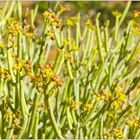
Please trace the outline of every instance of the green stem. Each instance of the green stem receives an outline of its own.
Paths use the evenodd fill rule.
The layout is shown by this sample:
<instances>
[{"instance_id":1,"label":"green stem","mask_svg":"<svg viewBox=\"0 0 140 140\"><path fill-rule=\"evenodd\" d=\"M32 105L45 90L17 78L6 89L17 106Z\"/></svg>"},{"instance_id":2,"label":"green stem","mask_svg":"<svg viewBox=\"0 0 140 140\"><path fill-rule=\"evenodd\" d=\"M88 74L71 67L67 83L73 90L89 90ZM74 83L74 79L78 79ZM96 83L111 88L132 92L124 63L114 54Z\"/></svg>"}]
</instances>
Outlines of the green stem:
<instances>
[{"instance_id":1,"label":"green stem","mask_svg":"<svg viewBox=\"0 0 140 140\"><path fill-rule=\"evenodd\" d=\"M20 87L20 101L21 111L24 117L25 117L25 116L28 112L25 98L23 87L23 80L21 80L19 81Z\"/></svg>"},{"instance_id":2,"label":"green stem","mask_svg":"<svg viewBox=\"0 0 140 140\"><path fill-rule=\"evenodd\" d=\"M11 52L9 48L7 51L6 49L7 56L8 66L12 80L13 84L14 83L16 82L14 74L12 67L12 59L10 53L11 55Z\"/></svg>"},{"instance_id":3,"label":"green stem","mask_svg":"<svg viewBox=\"0 0 140 140\"><path fill-rule=\"evenodd\" d=\"M38 129L39 117L39 113L37 112L35 117L35 121L33 134L33 138L36 139L38 138Z\"/></svg>"},{"instance_id":4,"label":"green stem","mask_svg":"<svg viewBox=\"0 0 140 140\"><path fill-rule=\"evenodd\" d=\"M102 63L104 62L103 52L102 47L101 37L100 33L101 33L99 25L99 20L98 19L100 15L100 14L99 12L96 18L96 30L97 42L97 46L99 51L99 55Z\"/></svg>"},{"instance_id":5,"label":"green stem","mask_svg":"<svg viewBox=\"0 0 140 140\"><path fill-rule=\"evenodd\" d=\"M49 96L47 95L49 94L45 95L45 101L47 108L50 119L51 122L53 127L56 134L59 139L64 139L61 133L60 129L59 129L54 116L52 107ZM45 94L45 93L44 92L44 94Z\"/></svg>"},{"instance_id":6,"label":"green stem","mask_svg":"<svg viewBox=\"0 0 140 140\"><path fill-rule=\"evenodd\" d=\"M37 106L39 94L37 93L36 92L34 102L32 110L31 118L30 119L29 128L27 130L27 138L29 138L33 131L33 127L35 122L35 118L37 110Z\"/></svg>"}]
</instances>

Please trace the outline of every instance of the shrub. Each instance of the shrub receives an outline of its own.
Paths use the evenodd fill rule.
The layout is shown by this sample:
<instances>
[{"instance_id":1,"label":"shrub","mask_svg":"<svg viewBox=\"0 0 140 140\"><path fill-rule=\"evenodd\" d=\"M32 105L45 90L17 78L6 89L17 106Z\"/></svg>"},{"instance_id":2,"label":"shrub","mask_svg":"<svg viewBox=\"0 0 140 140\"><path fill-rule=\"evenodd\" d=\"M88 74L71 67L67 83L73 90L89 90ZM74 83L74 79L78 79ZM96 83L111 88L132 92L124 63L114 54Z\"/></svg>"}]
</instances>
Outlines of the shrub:
<instances>
[{"instance_id":1,"label":"shrub","mask_svg":"<svg viewBox=\"0 0 140 140\"><path fill-rule=\"evenodd\" d=\"M116 11L112 13L116 19L114 27L111 30L109 26L110 21L108 19L101 27L99 21L100 13L97 14L94 25L89 19L81 28L81 18L79 13L76 17L70 17L66 19L60 18L60 14L68 9L61 6L61 10L55 13L52 11L45 11L42 15L44 19L44 29L40 36L38 33L38 29L35 25L35 21L37 13L38 6L33 9L29 10L23 12L21 2L11 2L6 4L1 12L0 19L0 137L4 139L14 138L18 139L23 138L47 139L58 138L94 138L98 139L107 138L140 138L139 119L140 115L139 111L140 93L139 83L140 79L139 67L140 61L139 57L140 41L139 37L140 29L135 17L128 22L126 28L122 30L121 26L130 6L131 2L128 2L123 14ZM56 57L50 60L50 54L52 48L56 48ZM26 20L30 15L30 21Z\"/></svg>"}]
</instances>

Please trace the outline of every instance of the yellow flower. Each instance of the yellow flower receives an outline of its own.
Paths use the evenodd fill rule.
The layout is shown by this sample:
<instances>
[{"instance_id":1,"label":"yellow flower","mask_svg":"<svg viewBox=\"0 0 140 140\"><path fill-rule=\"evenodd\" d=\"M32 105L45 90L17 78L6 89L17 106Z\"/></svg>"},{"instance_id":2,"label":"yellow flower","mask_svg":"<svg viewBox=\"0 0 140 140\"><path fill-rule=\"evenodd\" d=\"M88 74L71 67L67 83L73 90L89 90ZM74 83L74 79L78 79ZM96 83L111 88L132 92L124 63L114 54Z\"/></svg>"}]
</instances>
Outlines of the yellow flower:
<instances>
[{"instance_id":1,"label":"yellow flower","mask_svg":"<svg viewBox=\"0 0 140 140\"><path fill-rule=\"evenodd\" d=\"M62 81L59 77L59 76L55 74L50 66L51 65L40 65L39 68L39 70L37 74L35 75L37 76L31 76L31 80L34 84L38 91L42 91L44 86L45 88L46 86L47 85L52 82L53 82L56 87L58 87L62 86Z\"/></svg>"},{"instance_id":2,"label":"yellow flower","mask_svg":"<svg viewBox=\"0 0 140 140\"><path fill-rule=\"evenodd\" d=\"M64 39L63 41L63 45L66 46L70 45L70 43L68 39Z\"/></svg>"},{"instance_id":3,"label":"yellow flower","mask_svg":"<svg viewBox=\"0 0 140 140\"><path fill-rule=\"evenodd\" d=\"M6 24L7 29L11 34L15 36L16 35L19 33L17 32L21 32L22 28L18 21L19 20L17 20L14 18L8 18Z\"/></svg>"},{"instance_id":4,"label":"yellow flower","mask_svg":"<svg viewBox=\"0 0 140 140\"><path fill-rule=\"evenodd\" d=\"M136 27L134 29L134 34L136 35L140 35L140 28Z\"/></svg>"},{"instance_id":5,"label":"yellow flower","mask_svg":"<svg viewBox=\"0 0 140 140\"><path fill-rule=\"evenodd\" d=\"M87 26L91 26L92 25L91 20L88 19L85 24Z\"/></svg>"},{"instance_id":6,"label":"yellow flower","mask_svg":"<svg viewBox=\"0 0 140 140\"><path fill-rule=\"evenodd\" d=\"M123 133L122 129L116 128L114 129L113 130L112 136L115 138L123 138Z\"/></svg>"},{"instance_id":7,"label":"yellow flower","mask_svg":"<svg viewBox=\"0 0 140 140\"><path fill-rule=\"evenodd\" d=\"M119 88L121 87L117 87L115 90L115 94L116 92L115 97L116 99L113 103L113 105L117 108L121 107L122 104L126 102L126 97L125 93L123 93L121 89Z\"/></svg>"},{"instance_id":8,"label":"yellow flower","mask_svg":"<svg viewBox=\"0 0 140 140\"><path fill-rule=\"evenodd\" d=\"M101 95L102 94L96 93L95 96L97 101L99 101L103 99Z\"/></svg>"},{"instance_id":9,"label":"yellow flower","mask_svg":"<svg viewBox=\"0 0 140 140\"><path fill-rule=\"evenodd\" d=\"M0 68L0 74L1 76L4 72L4 70L1 66Z\"/></svg>"},{"instance_id":10,"label":"yellow flower","mask_svg":"<svg viewBox=\"0 0 140 140\"><path fill-rule=\"evenodd\" d=\"M79 19L80 21L80 16L76 16L78 17L74 16L70 18L73 22L74 23L76 23Z\"/></svg>"},{"instance_id":11,"label":"yellow flower","mask_svg":"<svg viewBox=\"0 0 140 140\"><path fill-rule=\"evenodd\" d=\"M121 105L119 101L117 100L116 99L113 103L114 107L119 108Z\"/></svg>"},{"instance_id":12,"label":"yellow flower","mask_svg":"<svg viewBox=\"0 0 140 140\"><path fill-rule=\"evenodd\" d=\"M138 127L139 125L139 120L137 116L134 116L133 119L127 121L126 124L127 124L131 127Z\"/></svg>"},{"instance_id":13,"label":"yellow flower","mask_svg":"<svg viewBox=\"0 0 140 140\"><path fill-rule=\"evenodd\" d=\"M106 94L105 92L105 97L107 100L111 100L112 98L112 93L108 92Z\"/></svg>"},{"instance_id":14,"label":"yellow flower","mask_svg":"<svg viewBox=\"0 0 140 140\"><path fill-rule=\"evenodd\" d=\"M111 133L107 132L104 133L104 138L107 139L107 138L111 138Z\"/></svg>"},{"instance_id":15,"label":"yellow flower","mask_svg":"<svg viewBox=\"0 0 140 140\"><path fill-rule=\"evenodd\" d=\"M120 101L123 102L127 101L126 100L126 97L125 92L124 94L118 86L115 90L117 94L117 96L118 96Z\"/></svg>"},{"instance_id":16,"label":"yellow flower","mask_svg":"<svg viewBox=\"0 0 140 140\"><path fill-rule=\"evenodd\" d=\"M95 25L94 27L91 21L91 20L88 19L85 24L87 27L94 30L95 29Z\"/></svg>"},{"instance_id":17,"label":"yellow flower","mask_svg":"<svg viewBox=\"0 0 140 140\"><path fill-rule=\"evenodd\" d=\"M140 11L135 10L132 11L134 15L134 17L139 17L140 15Z\"/></svg>"},{"instance_id":18,"label":"yellow flower","mask_svg":"<svg viewBox=\"0 0 140 140\"><path fill-rule=\"evenodd\" d=\"M49 11L45 11L43 14L44 17L48 18L51 14Z\"/></svg>"},{"instance_id":19,"label":"yellow flower","mask_svg":"<svg viewBox=\"0 0 140 140\"><path fill-rule=\"evenodd\" d=\"M113 113L109 111L108 114L109 117L113 120L115 120L117 118L116 114Z\"/></svg>"},{"instance_id":20,"label":"yellow flower","mask_svg":"<svg viewBox=\"0 0 140 140\"><path fill-rule=\"evenodd\" d=\"M0 42L0 47L1 49L5 48L5 45L4 44Z\"/></svg>"},{"instance_id":21,"label":"yellow flower","mask_svg":"<svg viewBox=\"0 0 140 140\"><path fill-rule=\"evenodd\" d=\"M17 62L14 66L14 70L18 72L21 76L30 76L32 74L31 71L31 64L28 60L18 59L17 57L16 61L17 59Z\"/></svg>"},{"instance_id":22,"label":"yellow flower","mask_svg":"<svg viewBox=\"0 0 140 140\"><path fill-rule=\"evenodd\" d=\"M66 22L67 26L70 27L74 25L75 24L71 21L73 20L67 19Z\"/></svg>"},{"instance_id":23,"label":"yellow flower","mask_svg":"<svg viewBox=\"0 0 140 140\"><path fill-rule=\"evenodd\" d=\"M57 14L58 16L65 12L66 11L70 11L70 8L66 8L62 5L60 3L59 7L60 9Z\"/></svg>"},{"instance_id":24,"label":"yellow flower","mask_svg":"<svg viewBox=\"0 0 140 140\"><path fill-rule=\"evenodd\" d=\"M5 77L9 82L11 79L11 75L7 73L7 75L5 75Z\"/></svg>"},{"instance_id":25,"label":"yellow flower","mask_svg":"<svg viewBox=\"0 0 140 140\"><path fill-rule=\"evenodd\" d=\"M87 112L87 114L90 112L93 107L93 104L89 103L90 104L84 104L83 107L84 112Z\"/></svg>"},{"instance_id":26,"label":"yellow flower","mask_svg":"<svg viewBox=\"0 0 140 140\"><path fill-rule=\"evenodd\" d=\"M18 65L16 64L15 63L14 68L16 71L20 71L21 69L22 68Z\"/></svg>"},{"instance_id":27,"label":"yellow flower","mask_svg":"<svg viewBox=\"0 0 140 140\"><path fill-rule=\"evenodd\" d=\"M54 40L54 30L52 30L47 33L47 37L52 38L50 39Z\"/></svg>"},{"instance_id":28,"label":"yellow flower","mask_svg":"<svg viewBox=\"0 0 140 140\"><path fill-rule=\"evenodd\" d=\"M70 108L76 108L77 106L76 100L75 102L72 98L71 100L70 98L69 103Z\"/></svg>"},{"instance_id":29,"label":"yellow flower","mask_svg":"<svg viewBox=\"0 0 140 140\"><path fill-rule=\"evenodd\" d=\"M73 46L72 51L77 51L78 49L78 48L74 42Z\"/></svg>"},{"instance_id":30,"label":"yellow flower","mask_svg":"<svg viewBox=\"0 0 140 140\"><path fill-rule=\"evenodd\" d=\"M45 70L45 74L47 77L51 77L53 75L53 71L49 68L50 69Z\"/></svg>"},{"instance_id":31,"label":"yellow flower","mask_svg":"<svg viewBox=\"0 0 140 140\"><path fill-rule=\"evenodd\" d=\"M70 59L71 57L71 55L70 54L66 52L64 56L66 60Z\"/></svg>"},{"instance_id":32,"label":"yellow flower","mask_svg":"<svg viewBox=\"0 0 140 140\"><path fill-rule=\"evenodd\" d=\"M123 15L121 13L117 11L113 11L112 14L116 17L121 17Z\"/></svg>"},{"instance_id":33,"label":"yellow flower","mask_svg":"<svg viewBox=\"0 0 140 140\"><path fill-rule=\"evenodd\" d=\"M45 18L46 23L52 26L56 26L57 28L61 27L61 23L60 25L61 21L60 17L59 19L58 16L53 12L45 11L43 14L44 20Z\"/></svg>"},{"instance_id":34,"label":"yellow flower","mask_svg":"<svg viewBox=\"0 0 140 140\"><path fill-rule=\"evenodd\" d=\"M140 35L140 25L134 20L132 20L132 25L133 31L135 35Z\"/></svg>"}]
</instances>

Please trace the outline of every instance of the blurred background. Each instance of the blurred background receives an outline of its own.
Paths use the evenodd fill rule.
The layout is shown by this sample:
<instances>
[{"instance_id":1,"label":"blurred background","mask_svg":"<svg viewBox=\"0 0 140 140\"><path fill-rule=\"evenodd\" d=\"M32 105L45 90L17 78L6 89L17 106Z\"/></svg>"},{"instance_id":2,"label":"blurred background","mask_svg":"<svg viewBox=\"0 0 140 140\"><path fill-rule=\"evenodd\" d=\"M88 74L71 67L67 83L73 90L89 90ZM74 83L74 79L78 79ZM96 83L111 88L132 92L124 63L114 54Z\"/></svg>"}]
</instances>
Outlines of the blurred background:
<instances>
[{"instance_id":1,"label":"blurred background","mask_svg":"<svg viewBox=\"0 0 140 140\"><path fill-rule=\"evenodd\" d=\"M112 16L112 11L118 11L123 12L127 3L127 1L107 1L64 1L58 2L54 1L50 1L26 2L22 1L24 9L25 8L34 8L37 3L39 6L39 12L40 14L49 9L54 9L56 5L57 4L55 3L60 4L67 8L70 8L71 10L66 12L62 15L63 17L64 18L68 16L74 16L78 14L80 11L81 17L82 15L83 20L89 18L93 19L94 21L95 15L99 12L103 13L100 19L102 25L106 19L110 19L111 20L111 24L113 24L115 19L113 15ZM131 19L133 15L132 11L135 10L140 10L140 1L133 1L131 5L131 7L128 14L127 15L126 20ZM38 20L38 22L40 21L41 23L41 19ZM39 18L39 16L37 17Z\"/></svg>"},{"instance_id":2,"label":"blurred background","mask_svg":"<svg viewBox=\"0 0 140 140\"><path fill-rule=\"evenodd\" d=\"M101 12L102 14L101 18L100 19L101 23L105 23L103 22L107 19L109 19L111 20L111 24L113 24L115 19L112 14L112 11L118 11L123 12L124 9L126 5L127 1L63 1L59 2L55 1L27 1L21 0L23 8L23 9L30 8L30 9L34 8L37 3L39 6L39 12L37 18L38 18L36 22L37 25L42 23L42 19L40 15L41 14L45 11L49 9L54 9L57 4L59 5L60 4L67 8L69 8L72 10L65 12L66 13L62 14L63 18L67 17L68 16L75 16L79 11L83 19L85 19L90 18L94 20L96 13ZM126 20L132 18L133 14L132 11L135 10L140 10L140 1L133 1L131 7L129 11L129 15L128 13L127 16ZM0 8L1 10L5 2L0 1Z\"/></svg>"}]
</instances>

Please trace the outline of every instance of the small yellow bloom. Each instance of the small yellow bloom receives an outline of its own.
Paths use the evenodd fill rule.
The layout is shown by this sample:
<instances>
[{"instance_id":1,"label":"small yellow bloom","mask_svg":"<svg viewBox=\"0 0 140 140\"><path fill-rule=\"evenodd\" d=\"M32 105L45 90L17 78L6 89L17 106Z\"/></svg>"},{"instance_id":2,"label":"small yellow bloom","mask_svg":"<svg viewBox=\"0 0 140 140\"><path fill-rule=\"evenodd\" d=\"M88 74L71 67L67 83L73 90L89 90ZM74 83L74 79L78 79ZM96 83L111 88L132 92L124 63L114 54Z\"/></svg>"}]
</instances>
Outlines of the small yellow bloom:
<instances>
[{"instance_id":1,"label":"small yellow bloom","mask_svg":"<svg viewBox=\"0 0 140 140\"><path fill-rule=\"evenodd\" d=\"M70 11L70 8L66 8L62 5L60 3L59 7L60 9L57 14L58 16L67 11Z\"/></svg>"},{"instance_id":2,"label":"small yellow bloom","mask_svg":"<svg viewBox=\"0 0 140 140\"><path fill-rule=\"evenodd\" d=\"M109 100L112 99L112 93L109 92L105 94L105 98Z\"/></svg>"},{"instance_id":3,"label":"small yellow bloom","mask_svg":"<svg viewBox=\"0 0 140 140\"><path fill-rule=\"evenodd\" d=\"M101 95L102 94L96 93L95 96L97 101L99 101L103 99Z\"/></svg>"},{"instance_id":4,"label":"small yellow bloom","mask_svg":"<svg viewBox=\"0 0 140 140\"><path fill-rule=\"evenodd\" d=\"M137 116L133 116L133 118L132 119L127 121L126 124L127 124L131 127L138 127L139 125L139 120Z\"/></svg>"},{"instance_id":5,"label":"small yellow bloom","mask_svg":"<svg viewBox=\"0 0 140 140\"><path fill-rule=\"evenodd\" d=\"M70 108L76 108L77 106L76 100L75 102L72 98L71 100L70 98L69 103Z\"/></svg>"},{"instance_id":6,"label":"small yellow bloom","mask_svg":"<svg viewBox=\"0 0 140 140\"><path fill-rule=\"evenodd\" d=\"M120 102L117 101L119 100L115 100L113 103L114 107L119 108L121 106Z\"/></svg>"},{"instance_id":7,"label":"small yellow bloom","mask_svg":"<svg viewBox=\"0 0 140 140\"><path fill-rule=\"evenodd\" d=\"M5 76L8 81L12 80L11 79L11 76L12 75L8 74Z\"/></svg>"},{"instance_id":8,"label":"small yellow bloom","mask_svg":"<svg viewBox=\"0 0 140 140\"><path fill-rule=\"evenodd\" d=\"M45 71L45 75L48 77L51 77L53 74L53 72L50 68Z\"/></svg>"},{"instance_id":9,"label":"small yellow bloom","mask_svg":"<svg viewBox=\"0 0 140 140\"><path fill-rule=\"evenodd\" d=\"M15 63L14 68L16 71L20 71L21 69L22 68L18 65L16 64Z\"/></svg>"},{"instance_id":10,"label":"small yellow bloom","mask_svg":"<svg viewBox=\"0 0 140 140\"><path fill-rule=\"evenodd\" d=\"M95 29L95 27L92 23L91 20L88 19L85 24L87 27L93 30Z\"/></svg>"},{"instance_id":11,"label":"small yellow bloom","mask_svg":"<svg viewBox=\"0 0 140 140\"><path fill-rule=\"evenodd\" d=\"M73 20L67 19L66 22L67 26L70 27L74 25L75 24L71 21Z\"/></svg>"},{"instance_id":12,"label":"small yellow bloom","mask_svg":"<svg viewBox=\"0 0 140 140\"><path fill-rule=\"evenodd\" d=\"M140 35L140 24L139 24L134 20L132 20L132 25L133 31L135 35Z\"/></svg>"},{"instance_id":13,"label":"small yellow bloom","mask_svg":"<svg viewBox=\"0 0 140 140\"><path fill-rule=\"evenodd\" d=\"M112 14L116 17L121 17L123 15L121 13L117 11L113 11Z\"/></svg>"},{"instance_id":14,"label":"small yellow bloom","mask_svg":"<svg viewBox=\"0 0 140 140\"><path fill-rule=\"evenodd\" d=\"M0 47L1 49L5 48L5 45L2 43L0 43Z\"/></svg>"},{"instance_id":15,"label":"small yellow bloom","mask_svg":"<svg viewBox=\"0 0 140 140\"><path fill-rule=\"evenodd\" d=\"M118 96L120 101L123 102L127 101L126 100L126 97L125 92L124 94L120 88L118 86L115 90L117 94L117 96Z\"/></svg>"},{"instance_id":16,"label":"small yellow bloom","mask_svg":"<svg viewBox=\"0 0 140 140\"><path fill-rule=\"evenodd\" d=\"M123 133L122 129L116 128L113 130L112 136L115 138L123 138Z\"/></svg>"},{"instance_id":17,"label":"small yellow bloom","mask_svg":"<svg viewBox=\"0 0 140 140\"><path fill-rule=\"evenodd\" d=\"M64 39L63 42L64 47L65 46L70 45L70 43L68 39Z\"/></svg>"},{"instance_id":18,"label":"small yellow bloom","mask_svg":"<svg viewBox=\"0 0 140 140\"><path fill-rule=\"evenodd\" d=\"M1 76L4 72L4 70L1 66L0 68L0 74Z\"/></svg>"},{"instance_id":19,"label":"small yellow bloom","mask_svg":"<svg viewBox=\"0 0 140 140\"><path fill-rule=\"evenodd\" d=\"M89 103L91 104L84 104L83 107L84 112L88 112L89 113L93 107L93 104Z\"/></svg>"},{"instance_id":20,"label":"small yellow bloom","mask_svg":"<svg viewBox=\"0 0 140 140\"><path fill-rule=\"evenodd\" d=\"M73 51L77 51L78 49L78 48L74 42L74 44L72 50Z\"/></svg>"},{"instance_id":21,"label":"small yellow bloom","mask_svg":"<svg viewBox=\"0 0 140 140\"><path fill-rule=\"evenodd\" d=\"M51 13L49 11L45 11L43 14L44 17L48 18L49 17Z\"/></svg>"},{"instance_id":22,"label":"small yellow bloom","mask_svg":"<svg viewBox=\"0 0 140 140\"><path fill-rule=\"evenodd\" d=\"M135 10L132 11L134 15L134 17L139 17L140 15L140 11Z\"/></svg>"}]
</instances>

